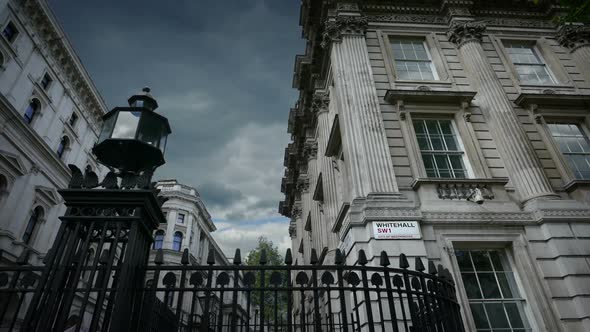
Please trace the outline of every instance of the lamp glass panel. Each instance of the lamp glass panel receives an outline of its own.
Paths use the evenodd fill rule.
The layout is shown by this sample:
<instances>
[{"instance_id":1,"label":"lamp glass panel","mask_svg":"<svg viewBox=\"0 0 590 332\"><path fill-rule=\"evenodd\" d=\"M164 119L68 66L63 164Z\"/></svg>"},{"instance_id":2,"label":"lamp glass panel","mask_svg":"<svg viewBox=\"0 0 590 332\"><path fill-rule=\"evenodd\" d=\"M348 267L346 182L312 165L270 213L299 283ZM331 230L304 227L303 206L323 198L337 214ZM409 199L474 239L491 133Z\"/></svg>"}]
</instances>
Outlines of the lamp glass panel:
<instances>
[{"instance_id":1,"label":"lamp glass panel","mask_svg":"<svg viewBox=\"0 0 590 332\"><path fill-rule=\"evenodd\" d=\"M159 148L160 144L160 140L163 134L163 124L160 118L155 116L150 113L144 112L140 125L137 137L140 140L155 147Z\"/></svg>"},{"instance_id":2,"label":"lamp glass panel","mask_svg":"<svg viewBox=\"0 0 590 332\"><path fill-rule=\"evenodd\" d=\"M138 127L139 122L142 112L123 112L123 111L119 113L111 138L127 139L131 139L135 138L136 131Z\"/></svg>"},{"instance_id":3,"label":"lamp glass panel","mask_svg":"<svg viewBox=\"0 0 590 332\"><path fill-rule=\"evenodd\" d=\"M114 114L106 119L103 124L101 133L98 141L99 143L109 138L110 138L115 122L117 118L117 114Z\"/></svg>"}]
</instances>

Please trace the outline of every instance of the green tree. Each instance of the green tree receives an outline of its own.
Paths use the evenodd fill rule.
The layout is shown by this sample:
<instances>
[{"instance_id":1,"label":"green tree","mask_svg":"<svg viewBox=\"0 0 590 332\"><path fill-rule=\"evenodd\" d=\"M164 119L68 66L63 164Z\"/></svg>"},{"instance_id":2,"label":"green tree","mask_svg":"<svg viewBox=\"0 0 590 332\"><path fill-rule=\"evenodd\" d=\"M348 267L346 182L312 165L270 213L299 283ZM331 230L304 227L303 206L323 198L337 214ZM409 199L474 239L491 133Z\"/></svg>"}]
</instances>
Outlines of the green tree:
<instances>
[{"instance_id":1,"label":"green tree","mask_svg":"<svg viewBox=\"0 0 590 332\"><path fill-rule=\"evenodd\" d=\"M277 266L284 265L284 257L278 252L278 247L274 245L272 241L261 235L258 240L258 244L256 248L249 252L245 260L245 264L251 266L259 266L261 257L263 251L265 251L266 257L266 266ZM275 295L276 297L277 317L284 322L286 318L287 310L287 296L286 292L276 292L272 291L265 291L263 296L264 304L264 315L266 323L274 322L275 308ZM262 303L260 290L252 292L252 303L260 307ZM273 287L271 284L271 276L275 271L266 271L264 278L264 287ZM255 288L261 287L261 271L254 271L255 275ZM280 273L281 279L280 287L286 287L287 275L285 271L276 271Z\"/></svg>"},{"instance_id":2,"label":"green tree","mask_svg":"<svg viewBox=\"0 0 590 332\"><path fill-rule=\"evenodd\" d=\"M567 22L577 22L590 23L590 0L560 0L560 4L568 7L568 10L566 16L560 18L559 21L560 23Z\"/></svg>"},{"instance_id":3,"label":"green tree","mask_svg":"<svg viewBox=\"0 0 590 332\"><path fill-rule=\"evenodd\" d=\"M559 0L559 5L567 7L567 11L565 16L560 17L556 19L557 23L574 22L590 23L590 0ZM533 0L535 4L539 4L545 1L542 0Z\"/></svg>"}]
</instances>

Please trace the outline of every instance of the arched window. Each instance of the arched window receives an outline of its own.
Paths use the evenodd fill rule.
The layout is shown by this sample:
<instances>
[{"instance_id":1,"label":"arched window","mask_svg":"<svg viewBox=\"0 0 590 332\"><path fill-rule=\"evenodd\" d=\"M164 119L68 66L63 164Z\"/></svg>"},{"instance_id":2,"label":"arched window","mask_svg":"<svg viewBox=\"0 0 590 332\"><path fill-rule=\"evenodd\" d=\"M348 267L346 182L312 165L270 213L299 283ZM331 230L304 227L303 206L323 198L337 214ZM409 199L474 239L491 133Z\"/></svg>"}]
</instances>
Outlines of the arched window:
<instances>
[{"instance_id":1,"label":"arched window","mask_svg":"<svg viewBox=\"0 0 590 332\"><path fill-rule=\"evenodd\" d=\"M180 251L182 243L183 235L181 232L177 232L174 234L173 243L173 250L178 251Z\"/></svg>"},{"instance_id":2,"label":"arched window","mask_svg":"<svg viewBox=\"0 0 590 332\"><path fill-rule=\"evenodd\" d=\"M154 243L153 249L161 249L163 245L163 244L165 233L163 230L159 230L157 231L156 231L154 239L155 240Z\"/></svg>"},{"instance_id":3,"label":"arched window","mask_svg":"<svg viewBox=\"0 0 590 332\"><path fill-rule=\"evenodd\" d=\"M24 233L22 237L22 239L25 244L29 244L31 240L36 227L38 222L41 221L44 215L44 211L41 207L37 206L33 211L30 217L28 222Z\"/></svg>"},{"instance_id":4,"label":"arched window","mask_svg":"<svg viewBox=\"0 0 590 332\"><path fill-rule=\"evenodd\" d=\"M63 136L61 139L56 152L59 158L61 159L69 145L69 139L67 136Z\"/></svg>"},{"instance_id":5,"label":"arched window","mask_svg":"<svg viewBox=\"0 0 590 332\"><path fill-rule=\"evenodd\" d=\"M30 124L33 120L34 118L39 112L41 108L41 104L38 99L35 98L30 101L28 106L27 107L23 116L25 121L26 122Z\"/></svg>"}]
</instances>

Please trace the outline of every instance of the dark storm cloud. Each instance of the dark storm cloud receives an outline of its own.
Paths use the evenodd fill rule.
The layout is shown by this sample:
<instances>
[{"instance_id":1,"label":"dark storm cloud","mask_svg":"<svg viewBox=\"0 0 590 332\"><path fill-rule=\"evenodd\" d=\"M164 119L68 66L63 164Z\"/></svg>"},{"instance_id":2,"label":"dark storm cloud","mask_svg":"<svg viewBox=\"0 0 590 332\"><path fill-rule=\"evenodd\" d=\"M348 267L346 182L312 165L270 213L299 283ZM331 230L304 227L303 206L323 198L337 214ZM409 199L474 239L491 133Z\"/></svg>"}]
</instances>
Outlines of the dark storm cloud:
<instances>
[{"instance_id":1,"label":"dark storm cloud","mask_svg":"<svg viewBox=\"0 0 590 332\"><path fill-rule=\"evenodd\" d=\"M158 171L157 176L172 178L197 187L214 216L231 222L233 218L265 219L276 216L276 204L280 198L279 186L282 173L282 151L288 140L286 129L287 112L297 98L291 84L294 55L305 49L298 25L299 2L292 0L242 0L156 1L93 1L55 0L50 3L75 48L110 108L124 104L129 95L149 84L160 105L160 112L168 117L173 131L166 154L167 164Z\"/></svg>"}]
</instances>

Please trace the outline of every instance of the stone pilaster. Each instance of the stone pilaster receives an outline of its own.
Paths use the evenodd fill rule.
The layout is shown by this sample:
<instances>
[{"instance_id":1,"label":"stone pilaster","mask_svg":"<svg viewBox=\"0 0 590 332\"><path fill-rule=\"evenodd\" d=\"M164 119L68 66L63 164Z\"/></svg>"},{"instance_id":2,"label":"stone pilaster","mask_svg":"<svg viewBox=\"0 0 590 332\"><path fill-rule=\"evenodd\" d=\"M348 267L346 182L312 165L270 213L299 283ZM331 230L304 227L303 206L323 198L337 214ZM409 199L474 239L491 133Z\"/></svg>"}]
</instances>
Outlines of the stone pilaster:
<instances>
[{"instance_id":1,"label":"stone pilaster","mask_svg":"<svg viewBox=\"0 0 590 332\"><path fill-rule=\"evenodd\" d=\"M470 81L478 92L476 97L479 105L488 123L510 177L522 201L526 201L535 198L555 195L530 142L513 108L511 103L485 54L481 44L482 36L486 28L484 23L477 22L453 23L448 33L449 40L457 45Z\"/></svg>"},{"instance_id":2,"label":"stone pilaster","mask_svg":"<svg viewBox=\"0 0 590 332\"><path fill-rule=\"evenodd\" d=\"M585 78L590 84L590 26L581 24L566 24L559 27L557 37L558 42L564 47L570 49L572 56L582 70Z\"/></svg>"},{"instance_id":3,"label":"stone pilaster","mask_svg":"<svg viewBox=\"0 0 590 332\"><path fill-rule=\"evenodd\" d=\"M389 193L398 191L384 126L379 106L379 102L369 60L365 37L366 28L368 23L366 17L358 16L338 16L327 20L323 45L331 48L331 62L339 105L339 118L346 163L349 169L351 198L364 197L371 193Z\"/></svg>"},{"instance_id":4,"label":"stone pilaster","mask_svg":"<svg viewBox=\"0 0 590 332\"><path fill-rule=\"evenodd\" d=\"M323 205L323 213L324 219L321 226L325 228L326 240L326 245L329 251L337 249L338 243L338 239L337 235L331 231L334 222L338 213L337 189L337 185L332 162L332 158L325 156L327 144L330 133L329 98L326 94L314 94L313 108L317 118L317 134L318 154L317 159L318 167L322 175L322 184L324 200Z\"/></svg>"}]
</instances>

